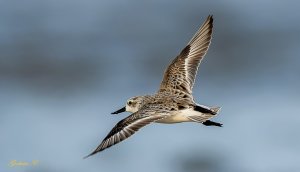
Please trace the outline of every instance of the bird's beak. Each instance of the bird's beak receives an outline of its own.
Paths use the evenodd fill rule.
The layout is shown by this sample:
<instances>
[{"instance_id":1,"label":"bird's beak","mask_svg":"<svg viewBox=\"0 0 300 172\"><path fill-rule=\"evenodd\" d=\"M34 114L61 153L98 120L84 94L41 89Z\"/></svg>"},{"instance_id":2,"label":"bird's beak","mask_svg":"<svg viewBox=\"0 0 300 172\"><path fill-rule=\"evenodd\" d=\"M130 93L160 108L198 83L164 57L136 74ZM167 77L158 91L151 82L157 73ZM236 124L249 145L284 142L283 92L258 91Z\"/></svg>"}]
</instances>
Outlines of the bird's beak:
<instances>
[{"instance_id":1,"label":"bird's beak","mask_svg":"<svg viewBox=\"0 0 300 172\"><path fill-rule=\"evenodd\" d=\"M124 107L116 111L111 113L112 114L116 114L121 113L126 111L126 107Z\"/></svg>"}]
</instances>

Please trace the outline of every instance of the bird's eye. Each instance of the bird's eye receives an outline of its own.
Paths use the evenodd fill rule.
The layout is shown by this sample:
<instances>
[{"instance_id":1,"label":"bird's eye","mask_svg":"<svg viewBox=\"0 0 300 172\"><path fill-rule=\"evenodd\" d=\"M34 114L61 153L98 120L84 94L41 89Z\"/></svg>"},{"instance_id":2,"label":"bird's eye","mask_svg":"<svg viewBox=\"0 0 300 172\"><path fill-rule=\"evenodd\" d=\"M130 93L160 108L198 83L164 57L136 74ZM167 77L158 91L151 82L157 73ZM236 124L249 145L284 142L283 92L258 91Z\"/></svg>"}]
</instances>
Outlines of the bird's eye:
<instances>
[{"instance_id":1,"label":"bird's eye","mask_svg":"<svg viewBox=\"0 0 300 172\"><path fill-rule=\"evenodd\" d=\"M132 103L132 101L130 101L129 100L128 105L131 105Z\"/></svg>"}]
</instances>

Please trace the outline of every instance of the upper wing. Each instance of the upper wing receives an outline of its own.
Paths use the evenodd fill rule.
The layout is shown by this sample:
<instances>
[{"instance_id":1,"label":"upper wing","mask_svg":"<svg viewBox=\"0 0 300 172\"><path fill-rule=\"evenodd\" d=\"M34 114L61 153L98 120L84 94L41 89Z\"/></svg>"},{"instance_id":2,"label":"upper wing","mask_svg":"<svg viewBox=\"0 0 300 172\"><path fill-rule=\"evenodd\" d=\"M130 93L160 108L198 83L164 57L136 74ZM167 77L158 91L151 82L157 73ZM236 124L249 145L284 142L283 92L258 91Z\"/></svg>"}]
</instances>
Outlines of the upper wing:
<instances>
[{"instance_id":1,"label":"upper wing","mask_svg":"<svg viewBox=\"0 0 300 172\"><path fill-rule=\"evenodd\" d=\"M149 108L144 108L131 115L117 123L115 126L104 139L101 143L92 153L85 157L86 158L93 155L122 141L126 139L132 135L136 132L141 128L150 123L164 118L166 116L162 114L156 114L156 112Z\"/></svg>"},{"instance_id":2,"label":"upper wing","mask_svg":"<svg viewBox=\"0 0 300 172\"><path fill-rule=\"evenodd\" d=\"M188 44L181 52L172 62L168 67L164 74L163 80L160 86L160 92L171 89L175 89L180 90L186 93L190 94L192 93L192 89L195 79L196 74L200 63L207 51L209 47L212 36L213 20L212 16L210 14L195 35L193 37Z\"/></svg>"}]
</instances>

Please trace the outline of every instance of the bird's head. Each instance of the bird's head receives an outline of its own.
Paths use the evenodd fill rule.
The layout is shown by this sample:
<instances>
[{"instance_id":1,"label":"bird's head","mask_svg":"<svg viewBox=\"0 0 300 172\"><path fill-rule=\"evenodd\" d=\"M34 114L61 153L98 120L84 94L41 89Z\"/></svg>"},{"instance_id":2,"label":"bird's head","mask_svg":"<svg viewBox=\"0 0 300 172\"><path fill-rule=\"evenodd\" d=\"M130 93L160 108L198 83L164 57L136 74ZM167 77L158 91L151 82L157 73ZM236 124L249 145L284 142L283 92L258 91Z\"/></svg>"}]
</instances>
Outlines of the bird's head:
<instances>
[{"instance_id":1,"label":"bird's head","mask_svg":"<svg viewBox=\"0 0 300 172\"><path fill-rule=\"evenodd\" d=\"M137 97L133 97L127 100L125 107L122 108L112 113L112 114L116 114L121 113L126 111L129 112L134 113L138 111L142 106L144 101L145 96L135 96Z\"/></svg>"}]
</instances>

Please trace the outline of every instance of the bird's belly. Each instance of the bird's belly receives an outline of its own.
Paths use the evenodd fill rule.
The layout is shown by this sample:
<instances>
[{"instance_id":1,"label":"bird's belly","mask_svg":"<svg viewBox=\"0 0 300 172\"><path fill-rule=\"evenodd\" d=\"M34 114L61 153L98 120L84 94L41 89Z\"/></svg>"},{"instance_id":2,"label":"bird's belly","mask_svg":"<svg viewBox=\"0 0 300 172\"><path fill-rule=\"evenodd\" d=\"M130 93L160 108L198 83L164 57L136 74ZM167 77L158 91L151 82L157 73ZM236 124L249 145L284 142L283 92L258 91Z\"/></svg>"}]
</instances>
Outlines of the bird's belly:
<instances>
[{"instance_id":1,"label":"bird's belly","mask_svg":"<svg viewBox=\"0 0 300 172\"><path fill-rule=\"evenodd\" d=\"M191 120L186 117L187 116L180 115L172 115L172 116L165 118L161 120L156 121L156 123L174 123L187 122Z\"/></svg>"},{"instance_id":2,"label":"bird's belly","mask_svg":"<svg viewBox=\"0 0 300 172\"><path fill-rule=\"evenodd\" d=\"M168 117L165 118L161 120L156 121L156 123L174 123L187 122L191 122L190 118L187 117L191 115L193 115L191 116L196 115L195 113L197 113L197 115L201 115L199 114L201 113L197 112L194 111L190 109L187 109L183 110L175 112Z\"/></svg>"}]
</instances>

